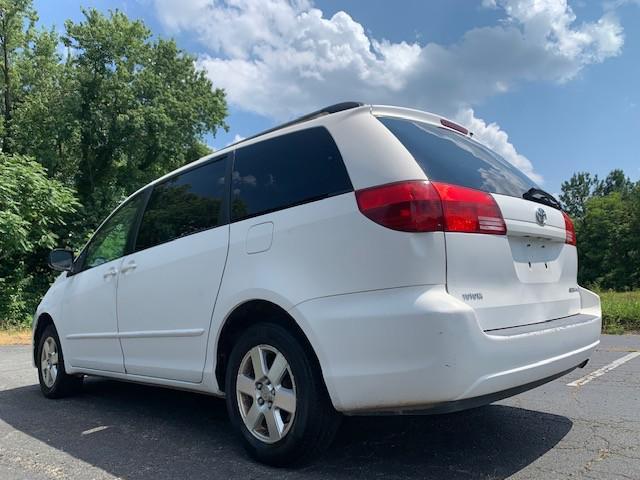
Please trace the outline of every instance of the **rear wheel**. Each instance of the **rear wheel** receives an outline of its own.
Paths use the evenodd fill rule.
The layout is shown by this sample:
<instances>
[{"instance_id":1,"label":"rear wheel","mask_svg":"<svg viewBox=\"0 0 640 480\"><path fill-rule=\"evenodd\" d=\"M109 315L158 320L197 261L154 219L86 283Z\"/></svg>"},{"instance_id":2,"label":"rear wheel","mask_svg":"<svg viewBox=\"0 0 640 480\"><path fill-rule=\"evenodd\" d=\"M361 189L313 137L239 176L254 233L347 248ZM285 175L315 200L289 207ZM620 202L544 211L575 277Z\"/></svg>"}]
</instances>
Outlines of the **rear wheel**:
<instances>
[{"instance_id":1,"label":"rear wheel","mask_svg":"<svg viewBox=\"0 0 640 480\"><path fill-rule=\"evenodd\" d=\"M234 427L239 431L245 448L251 456L261 462L277 466L305 463L320 453L330 444L339 424L340 417L331 404L320 373L299 341L285 328L277 324L265 323L253 326L241 335L231 353L226 374L227 407Z\"/></svg>"},{"instance_id":2,"label":"rear wheel","mask_svg":"<svg viewBox=\"0 0 640 480\"><path fill-rule=\"evenodd\" d=\"M52 325L48 325L45 329L39 339L37 352L39 381L41 390L45 397L50 398L60 398L78 393L82 387L83 377L79 376L73 376L66 373L61 345L56 329Z\"/></svg>"}]
</instances>

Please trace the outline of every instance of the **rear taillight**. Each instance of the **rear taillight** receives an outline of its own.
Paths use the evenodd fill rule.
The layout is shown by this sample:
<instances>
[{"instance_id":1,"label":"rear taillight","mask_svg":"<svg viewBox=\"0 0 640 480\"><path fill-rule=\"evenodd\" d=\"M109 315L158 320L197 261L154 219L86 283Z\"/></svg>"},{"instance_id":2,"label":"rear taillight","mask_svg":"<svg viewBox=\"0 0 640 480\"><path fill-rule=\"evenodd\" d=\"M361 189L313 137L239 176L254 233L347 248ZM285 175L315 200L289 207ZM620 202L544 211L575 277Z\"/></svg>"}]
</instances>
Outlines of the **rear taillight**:
<instances>
[{"instance_id":1,"label":"rear taillight","mask_svg":"<svg viewBox=\"0 0 640 480\"><path fill-rule=\"evenodd\" d=\"M506 227L498 205L489 193L463 187L436 182L420 181L406 181L356 191L356 197L360 211L376 223L395 230L411 232L445 231L456 232L493 234L506 235Z\"/></svg>"},{"instance_id":2,"label":"rear taillight","mask_svg":"<svg viewBox=\"0 0 640 480\"><path fill-rule=\"evenodd\" d=\"M437 182L432 182L438 192L442 201L445 220L445 230L453 232L480 233L502 235L506 234L506 226L500 210L491 194L478 190Z\"/></svg>"},{"instance_id":3,"label":"rear taillight","mask_svg":"<svg viewBox=\"0 0 640 480\"><path fill-rule=\"evenodd\" d=\"M379 186L356 191L356 198L360 211L371 220L390 229L409 232L423 232L443 230L443 223L442 206L438 194L431 183L426 181L408 181Z\"/></svg>"},{"instance_id":4,"label":"rear taillight","mask_svg":"<svg viewBox=\"0 0 640 480\"><path fill-rule=\"evenodd\" d=\"M576 245L577 240L576 237L575 228L573 222L567 213L562 212L564 217L565 227L566 232L565 243L571 245Z\"/></svg>"}]
</instances>

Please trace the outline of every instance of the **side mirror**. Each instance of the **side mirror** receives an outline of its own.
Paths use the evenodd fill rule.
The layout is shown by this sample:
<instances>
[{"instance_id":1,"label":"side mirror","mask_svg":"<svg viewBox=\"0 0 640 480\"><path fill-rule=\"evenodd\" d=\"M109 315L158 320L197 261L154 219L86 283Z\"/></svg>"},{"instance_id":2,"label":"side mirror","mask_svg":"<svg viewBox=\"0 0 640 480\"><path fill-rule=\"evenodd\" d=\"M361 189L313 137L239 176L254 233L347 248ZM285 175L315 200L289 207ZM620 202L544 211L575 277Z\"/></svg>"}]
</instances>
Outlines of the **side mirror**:
<instances>
[{"instance_id":1,"label":"side mirror","mask_svg":"<svg viewBox=\"0 0 640 480\"><path fill-rule=\"evenodd\" d=\"M64 249L55 249L50 252L48 262L48 266L54 270L62 272L67 271L71 271L73 266L74 256L73 251Z\"/></svg>"}]
</instances>

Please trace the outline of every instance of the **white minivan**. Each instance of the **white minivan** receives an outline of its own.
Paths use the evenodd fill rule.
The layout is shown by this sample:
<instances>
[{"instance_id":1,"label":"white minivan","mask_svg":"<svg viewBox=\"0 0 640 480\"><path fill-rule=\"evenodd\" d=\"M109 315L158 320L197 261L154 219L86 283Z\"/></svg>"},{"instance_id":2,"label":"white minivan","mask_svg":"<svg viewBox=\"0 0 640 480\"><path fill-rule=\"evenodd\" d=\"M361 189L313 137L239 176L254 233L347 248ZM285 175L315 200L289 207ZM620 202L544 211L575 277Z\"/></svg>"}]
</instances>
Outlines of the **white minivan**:
<instances>
[{"instance_id":1,"label":"white minivan","mask_svg":"<svg viewBox=\"0 0 640 480\"><path fill-rule=\"evenodd\" d=\"M535 387L585 365L600 340L601 316L599 296L577 285L576 239L572 222L554 198L494 152L472 139L472 133L443 117L415 110L350 102L331 106L230 146L164 176L131 195L103 223L77 257L67 250L53 250L49 266L62 272L37 308L33 332L34 360L45 397L56 398L79 391L86 374L225 396L229 414L248 452L259 461L280 466L307 460L331 442L342 415L451 412L490 403Z\"/></svg>"}]
</instances>

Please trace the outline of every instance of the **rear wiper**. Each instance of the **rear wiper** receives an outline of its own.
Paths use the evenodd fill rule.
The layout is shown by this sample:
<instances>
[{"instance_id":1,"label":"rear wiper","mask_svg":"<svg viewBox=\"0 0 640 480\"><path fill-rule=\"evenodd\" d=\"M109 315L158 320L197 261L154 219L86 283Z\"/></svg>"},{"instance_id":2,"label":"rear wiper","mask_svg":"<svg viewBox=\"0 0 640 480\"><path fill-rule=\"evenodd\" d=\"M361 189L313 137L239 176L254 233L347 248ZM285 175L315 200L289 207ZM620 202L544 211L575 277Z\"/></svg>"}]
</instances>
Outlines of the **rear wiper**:
<instances>
[{"instance_id":1,"label":"rear wiper","mask_svg":"<svg viewBox=\"0 0 640 480\"><path fill-rule=\"evenodd\" d=\"M547 205L560 210L562 209L560 202L547 192L538 188L532 187L522 195L523 198L529 200L539 203Z\"/></svg>"}]
</instances>

